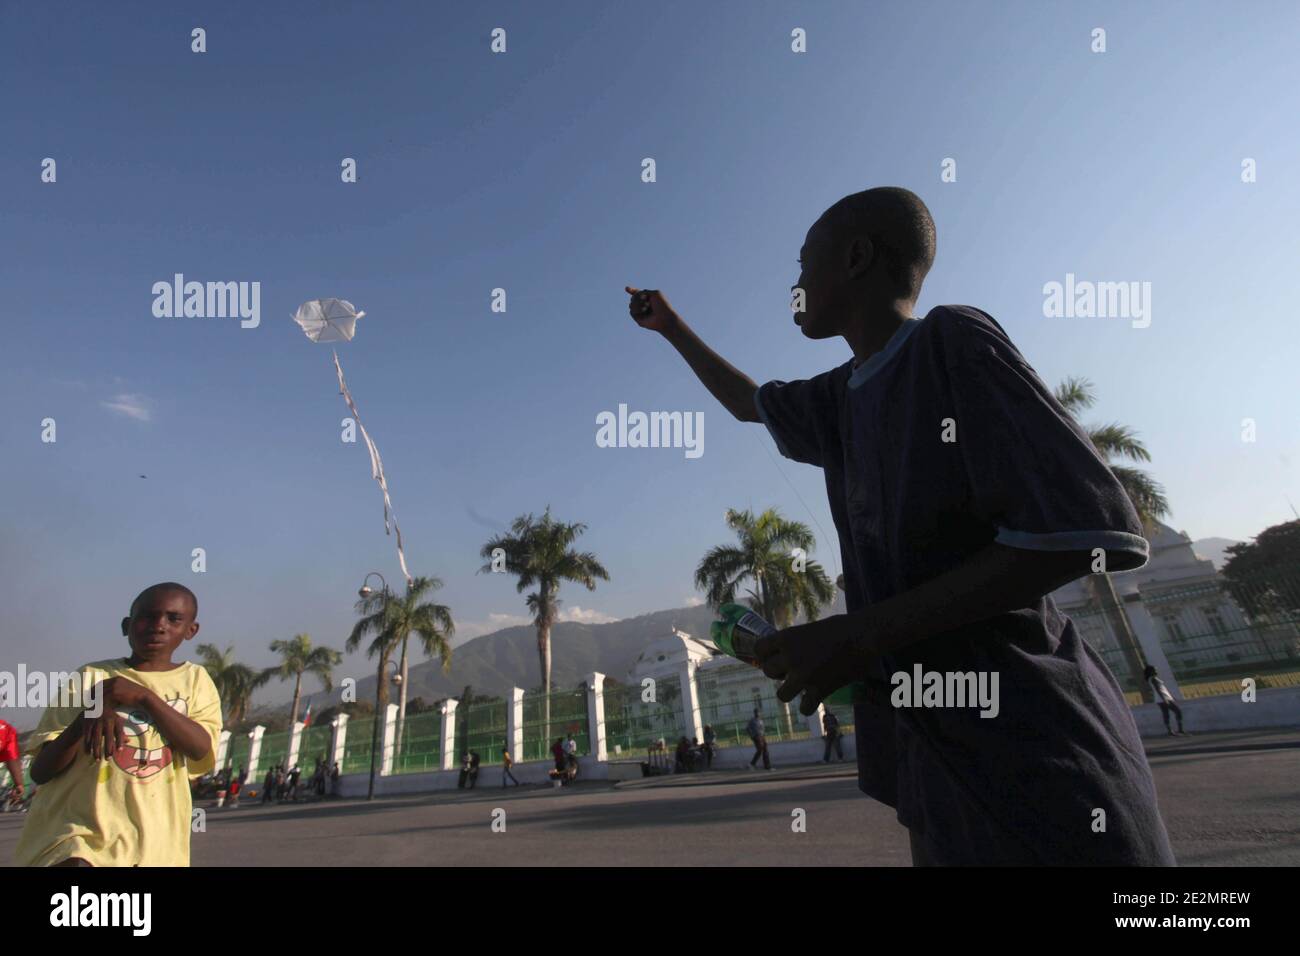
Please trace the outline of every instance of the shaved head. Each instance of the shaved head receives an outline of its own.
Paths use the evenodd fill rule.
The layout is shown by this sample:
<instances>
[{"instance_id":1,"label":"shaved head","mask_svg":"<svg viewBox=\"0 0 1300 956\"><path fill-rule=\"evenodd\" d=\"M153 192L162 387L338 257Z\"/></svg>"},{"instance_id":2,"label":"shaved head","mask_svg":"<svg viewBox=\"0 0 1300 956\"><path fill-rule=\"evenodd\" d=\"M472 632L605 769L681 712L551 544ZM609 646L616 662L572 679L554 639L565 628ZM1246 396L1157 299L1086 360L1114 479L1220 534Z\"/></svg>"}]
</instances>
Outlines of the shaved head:
<instances>
[{"instance_id":1,"label":"shaved head","mask_svg":"<svg viewBox=\"0 0 1300 956\"><path fill-rule=\"evenodd\" d=\"M859 236L868 238L880 253L888 277L893 283L899 296L915 301L934 260L936 252L936 227L928 209L919 196L902 187L878 187L849 195L838 201L823 214L822 219L831 241L840 244Z\"/></svg>"},{"instance_id":2,"label":"shaved head","mask_svg":"<svg viewBox=\"0 0 1300 956\"><path fill-rule=\"evenodd\" d=\"M186 596L193 610L192 617L197 617L197 598L189 588L176 582L163 582L149 587L140 593L131 604L130 615L134 616L137 608L145 598L161 592L177 592Z\"/></svg>"}]
</instances>

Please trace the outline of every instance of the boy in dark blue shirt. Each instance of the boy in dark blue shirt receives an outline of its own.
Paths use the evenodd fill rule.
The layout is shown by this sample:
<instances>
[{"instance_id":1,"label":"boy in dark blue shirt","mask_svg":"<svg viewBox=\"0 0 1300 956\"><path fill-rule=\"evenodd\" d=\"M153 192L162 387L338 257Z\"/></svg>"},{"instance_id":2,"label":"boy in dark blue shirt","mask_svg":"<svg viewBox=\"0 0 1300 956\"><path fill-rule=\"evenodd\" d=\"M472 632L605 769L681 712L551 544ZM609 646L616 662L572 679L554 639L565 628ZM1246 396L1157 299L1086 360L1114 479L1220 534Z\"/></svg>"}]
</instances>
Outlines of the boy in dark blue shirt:
<instances>
[{"instance_id":1,"label":"boy in dark blue shirt","mask_svg":"<svg viewBox=\"0 0 1300 956\"><path fill-rule=\"evenodd\" d=\"M805 715L838 687L855 683L855 732L861 790L893 807L909 831L916 864L1073 864L1170 865L1174 862L1137 728L1115 678L1050 598L1051 591L1089 572L1129 570L1145 564L1148 546L1133 507L1107 465L991 317L972 306L940 306L918 319L911 314L936 250L934 223L922 200L905 189L881 188L850 195L833 206L810 228L802 251L795 320L807 338L844 337L854 359L809 380L756 385L701 342L658 291L629 289L633 318L669 339L712 393L738 420L764 422L784 456L822 468L841 550L848 613L784 630L759 644L765 673L784 682L777 695L787 702L802 693Z\"/></svg>"}]
</instances>

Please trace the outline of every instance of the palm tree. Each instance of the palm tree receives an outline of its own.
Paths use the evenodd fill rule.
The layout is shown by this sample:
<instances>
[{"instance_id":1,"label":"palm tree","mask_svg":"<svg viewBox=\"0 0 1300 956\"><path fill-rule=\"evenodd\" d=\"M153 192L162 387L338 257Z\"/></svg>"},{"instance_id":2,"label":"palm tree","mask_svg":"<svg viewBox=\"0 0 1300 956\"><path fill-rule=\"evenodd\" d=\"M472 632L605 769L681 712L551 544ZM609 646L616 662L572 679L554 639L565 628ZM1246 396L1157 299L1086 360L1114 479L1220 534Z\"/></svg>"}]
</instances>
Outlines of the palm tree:
<instances>
[{"instance_id":1,"label":"palm tree","mask_svg":"<svg viewBox=\"0 0 1300 956\"><path fill-rule=\"evenodd\" d=\"M802 571L795 569L791 560L793 549L800 548L805 554L815 549L815 537L806 525L783 518L778 510L769 508L757 517L750 511L727 510L726 523L739 537L739 546L723 545L711 548L695 571L695 587L705 592L708 604L715 609L726 603L734 603L737 591L743 582L751 580L754 586L747 589L749 606L777 628L789 627L799 613L809 621L818 619L822 608L834 600L835 586L819 563L805 560Z\"/></svg>"},{"instance_id":2,"label":"palm tree","mask_svg":"<svg viewBox=\"0 0 1300 956\"><path fill-rule=\"evenodd\" d=\"M200 644L197 648L201 665L207 670L215 685L225 710L224 724L236 725L245 718L252 693L269 679L264 673L260 673L248 666L234 661L234 650L232 644L223 653L213 644Z\"/></svg>"},{"instance_id":3,"label":"palm tree","mask_svg":"<svg viewBox=\"0 0 1300 956\"><path fill-rule=\"evenodd\" d=\"M277 640L270 643L270 650L281 657L280 663L264 670L263 674L266 679L295 680L295 686L290 715L290 726L297 722L299 709L303 673L314 674L320 681L325 692L332 691L332 668L342 662L342 654L334 649L323 647L312 647L310 635L297 633L291 640Z\"/></svg>"},{"instance_id":4,"label":"palm tree","mask_svg":"<svg viewBox=\"0 0 1300 956\"><path fill-rule=\"evenodd\" d=\"M491 573L493 553L499 550L504 556L504 569L517 577L517 594L536 587L526 600L527 607L533 613L544 698L543 718L546 740L550 735L551 647L550 634L559 612L558 590L563 581L580 583L593 592L597 579L609 581L609 574L593 553L576 551L571 546L587 529L586 524L560 522L553 519L549 505L540 520L531 513L515 518L508 533L495 536L482 547L481 555L487 562L479 573Z\"/></svg>"},{"instance_id":5,"label":"palm tree","mask_svg":"<svg viewBox=\"0 0 1300 956\"><path fill-rule=\"evenodd\" d=\"M363 615L344 644L348 652L355 651L368 635L373 638L366 652L369 658L379 657L377 727L388 701L386 677L388 664L394 650L400 645L401 651L399 670L401 679L397 742L399 749L404 725L407 684L407 647L410 636L415 633L426 655L439 656L444 674L450 669L452 651L449 640L454 636L454 622L449 608L445 605L422 602L426 595L443 587L441 580L433 577L418 577L409 582L405 596L399 599L386 589L366 595L356 603L357 614Z\"/></svg>"},{"instance_id":6,"label":"palm tree","mask_svg":"<svg viewBox=\"0 0 1300 956\"><path fill-rule=\"evenodd\" d=\"M1116 459L1149 463L1151 455L1132 429L1116 422L1099 426L1085 426L1084 430L1096 450L1106 462L1131 501L1146 534L1150 537L1157 520L1169 515L1169 506L1162 486L1147 473L1136 468L1115 463ZM1117 636L1122 653L1144 700L1153 699L1151 690L1139 679L1145 665L1138 643L1120 603L1109 570L1086 578L1089 590ZM1070 377L1060 384L1055 391L1056 400L1073 416L1095 404L1093 385L1088 379Z\"/></svg>"}]
</instances>

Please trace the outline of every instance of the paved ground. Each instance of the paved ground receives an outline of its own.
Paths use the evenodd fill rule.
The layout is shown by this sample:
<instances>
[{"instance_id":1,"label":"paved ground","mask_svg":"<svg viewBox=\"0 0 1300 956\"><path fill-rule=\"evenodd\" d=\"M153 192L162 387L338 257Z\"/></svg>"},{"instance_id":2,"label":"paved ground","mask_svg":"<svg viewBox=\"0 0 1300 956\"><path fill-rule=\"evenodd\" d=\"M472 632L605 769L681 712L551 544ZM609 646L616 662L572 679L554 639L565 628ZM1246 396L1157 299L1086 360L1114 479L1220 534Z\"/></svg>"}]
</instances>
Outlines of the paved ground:
<instances>
[{"instance_id":1,"label":"paved ground","mask_svg":"<svg viewBox=\"0 0 1300 956\"><path fill-rule=\"evenodd\" d=\"M908 841L891 810L859 794L849 765L816 766L771 772L720 772L615 785L592 782L560 790L547 787L427 794L382 799L209 811L206 832L192 836L194 865L544 865L741 865L745 864L910 865ZM1300 865L1300 731L1219 734L1147 742L1164 815L1178 859L1184 865ZM10 862L22 817L0 815L0 861ZM807 812L807 833L792 833L791 814L796 807ZM506 833L492 832L493 813L504 809Z\"/></svg>"}]
</instances>

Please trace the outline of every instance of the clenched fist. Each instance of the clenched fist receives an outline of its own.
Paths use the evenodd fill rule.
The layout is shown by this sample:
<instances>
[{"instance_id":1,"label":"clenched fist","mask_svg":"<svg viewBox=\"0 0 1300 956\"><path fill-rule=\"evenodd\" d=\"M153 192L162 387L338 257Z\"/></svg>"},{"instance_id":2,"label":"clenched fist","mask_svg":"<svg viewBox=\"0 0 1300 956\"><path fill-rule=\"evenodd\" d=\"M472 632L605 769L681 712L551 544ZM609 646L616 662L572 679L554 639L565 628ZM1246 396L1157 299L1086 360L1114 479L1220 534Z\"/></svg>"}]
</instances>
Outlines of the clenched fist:
<instances>
[{"instance_id":1,"label":"clenched fist","mask_svg":"<svg viewBox=\"0 0 1300 956\"><path fill-rule=\"evenodd\" d=\"M630 286L625 286L625 290L631 297L629 304L629 314L641 327L662 333L672 331L681 321L680 317L672 308L662 293L657 290L639 290Z\"/></svg>"}]
</instances>

